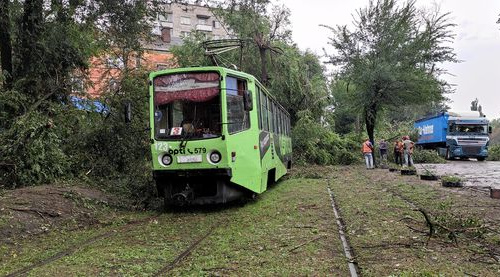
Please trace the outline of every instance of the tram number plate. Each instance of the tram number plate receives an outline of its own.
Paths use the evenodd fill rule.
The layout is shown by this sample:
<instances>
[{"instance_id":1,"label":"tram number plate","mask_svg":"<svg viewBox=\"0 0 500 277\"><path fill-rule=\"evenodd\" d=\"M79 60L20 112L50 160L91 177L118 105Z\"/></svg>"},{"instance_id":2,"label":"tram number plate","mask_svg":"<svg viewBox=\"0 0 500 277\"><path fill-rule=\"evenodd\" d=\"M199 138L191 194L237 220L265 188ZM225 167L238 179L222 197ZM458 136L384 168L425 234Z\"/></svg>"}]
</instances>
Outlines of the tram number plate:
<instances>
[{"instance_id":1,"label":"tram number plate","mask_svg":"<svg viewBox=\"0 0 500 277\"><path fill-rule=\"evenodd\" d=\"M200 155L187 155L185 156L178 156L177 158L177 162L180 163L195 163L202 162L202 156Z\"/></svg>"}]
</instances>

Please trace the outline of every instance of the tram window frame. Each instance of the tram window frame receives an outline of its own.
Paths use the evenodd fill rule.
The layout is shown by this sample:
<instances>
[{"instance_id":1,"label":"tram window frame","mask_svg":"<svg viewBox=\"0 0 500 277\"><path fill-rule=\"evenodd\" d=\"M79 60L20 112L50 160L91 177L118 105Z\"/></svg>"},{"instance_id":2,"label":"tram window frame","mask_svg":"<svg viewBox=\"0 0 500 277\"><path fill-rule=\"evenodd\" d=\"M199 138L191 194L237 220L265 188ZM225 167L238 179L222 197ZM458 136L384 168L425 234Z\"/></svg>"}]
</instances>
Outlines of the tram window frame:
<instances>
[{"instance_id":1,"label":"tram window frame","mask_svg":"<svg viewBox=\"0 0 500 277\"><path fill-rule=\"evenodd\" d=\"M284 122L284 115L283 110L281 110L280 117L280 124L281 132L279 132L283 135L285 133Z\"/></svg>"},{"instance_id":2,"label":"tram window frame","mask_svg":"<svg viewBox=\"0 0 500 277\"><path fill-rule=\"evenodd\" d=\"M243 95L248 88L248 80L234 76L229 76L229 75L225 78L226 86L226 104L227 112L226 110L227 118L227 130L229 134L235 134L247 130L251 128L250 112L244 109L244 97ZM228 87L229 82L233 82L233 79L236 83L236 89ZM230 104L237 104L238 107L232 109L236 112L231 112ZM232 118L240 119L241 117L241 121L232 122ZM242 115L238 115L239 112Z\"/></svg>"},{"instance_id":3,"label":"tram window frame","mask_svg":"<svg viewBox=\"0 0 500 277\"><path fill-rule=\"evenodd\" d=\"M279 110L278 106L275 101L274 104L274 114L275 112L274 119L274 132L277 134L279 134L279 129L278 118Z\"/></svg>"},{"instance_id":4,"label":"tram window frame","mask_svg":"<svg viewBox=\"0 0 500 277\"><path fill-rule=\"evenodd\" d=\"M282 123L283 131L283 135L286 135L286 129L285 122L286 116L284 111L282 111Z\"/></svg>"},{"instance_id":5,"label":"tram window frame","mask_svg":"<svg viewBox=\"0 0 500 277\"><path fill-rule=\"evenodd\" d=\"M289 116L287 119L288 131L288 135L291 136L291 121Z\"/></svg>"},{"instance_id":6,"label":"tram window frame","mask_svg":"<svg viewBox=\"0 0 500 277\"><path fill-rule=\"evenodd\" d=\"M288 135L289 137L289 120L288 115L285 122L286 126L287 137Z\"/></svg>"},{"instance_id":7,"label":"tram window frame","mask_svg":"<svg viewBox=\"0 0 500 277\"><path fill-rule=\"evenodd\" d=\"M285 121L286 129L286 133L288 137L289 135L288 120L288 116Z\"/></svg>"},{"instance_id":8,"label":"tram window frame","mask_svg":"<svg viewBox=\"0 0 500 277\"><path fill-rule=\"evenodd\" d=\"M261 98L261 89L260 87L256 85L255 88L256 96L258 103L257 102L258 112L257 111L258 119L258 124L259 130L261 130L263 129L262 118L261 109L262 111Z\"/></svg>"},{"instance_id":9,"label":"tram window frame","mask_svg":"<svg viewBox=\"0 0 500 277\"><path fill-rule=\"evenodd\" d=\"M277 134L280 134L280 119L279 121L280 116L280 112L281 112L278 106L276 106L276 130Z\"/></svg>"},{"instance_id":10,"label":"tram window frame","mask_svg":"<svg viewBox=\"0 0 500 277\"><path fill-rule=\"evenodd\" d=\"M263 130L268 131L269 131L268 112L268 98L266 94L265 94L263 90L261 90L261 95L262 103L261 107L262 107L261 111L261 115L263 124Z\"/></svg>"},{"instance_id":11,"label":"tram window frame","mask_svg":"<svg viewBox=\"0 0 500 277\"><path fill-rule=\"evenodd\" d=\"M283 110L279 109L278 118L278 132L281 136L282 132L282 111Z\"/></svg>"},{"instance_id":12,"label":"tram window frame","mask_svg":"<svg viewBox=\"0 0 500 277\"><path fill-rule=\"evenodd\" d=\"M274 120L273 101L269 98L267 99L271 101L268 102L269 106L268 104L269 120L269 131L274 133Z\"/></svg>"}]
</instances>

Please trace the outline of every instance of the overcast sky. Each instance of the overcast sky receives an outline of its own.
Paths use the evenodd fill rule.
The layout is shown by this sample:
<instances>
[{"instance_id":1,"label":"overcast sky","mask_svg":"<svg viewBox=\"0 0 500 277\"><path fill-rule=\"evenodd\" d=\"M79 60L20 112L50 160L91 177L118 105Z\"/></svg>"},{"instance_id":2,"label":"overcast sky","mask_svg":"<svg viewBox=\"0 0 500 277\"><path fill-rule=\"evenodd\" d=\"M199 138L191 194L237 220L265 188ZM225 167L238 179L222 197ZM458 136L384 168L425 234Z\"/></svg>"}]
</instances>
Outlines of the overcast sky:
<instances>
[{"instance_id":1,"label":"overcast sky","mask_svg":"<svg viewBox=\"0 0 500 277\"><path fill-rule=\"evenodd\" d=\"M417 6L430 8L436 5L440 7L442 12L451 12L450 19L457 25L453 31L457 34L453 47L462 63L443 65L453 75L443 76L447 81L456 85L456 92L448 97L453 101L449 104L453 110L461 111L470 110L470 102L477 97L484 113L490 118L500 118L500 24L496 24L500 13L500 0L416 0ZM301 49L310 49L318 54L323 54L323 48L329 49L327 43L331 33L326 29L318 25L322 24L331 26L342 25L352 26L352 16L359 8L368 6L368 0L281 0L291 11L291 19L294 40Z\"/></svg>"}]
</instances>

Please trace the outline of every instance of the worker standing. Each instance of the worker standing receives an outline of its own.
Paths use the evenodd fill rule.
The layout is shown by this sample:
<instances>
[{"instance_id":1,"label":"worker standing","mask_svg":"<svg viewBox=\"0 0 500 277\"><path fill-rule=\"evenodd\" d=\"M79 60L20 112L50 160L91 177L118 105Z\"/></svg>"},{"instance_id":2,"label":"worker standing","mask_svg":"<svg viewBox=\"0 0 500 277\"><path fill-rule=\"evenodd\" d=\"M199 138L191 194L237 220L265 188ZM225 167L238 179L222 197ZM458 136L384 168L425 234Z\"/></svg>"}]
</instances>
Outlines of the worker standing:
<instances>
[{"instance_id":1,"label":"worker standing","mask_svg":"<svg viewBox=\"0 0 500 277\"><path fill-rule=\"evenodd\" d=\"M373 160L373 155L372 157L373 151L373 146L368 137L362 145L362 152L364 156L367 169L374 169Z\"/></svg>"},{"instance_id":2,"label":"worker standing","mask_svg":"<svg viewBox=\"0 0 500 277\"><path fill-rule=\"evenodd\" d=\"M413 161L412 157L414 145L414 142L410 140L410 136L406 136L402 139L404 139L403 143L404 149L404 153L405 165L408 166L413 166Z\"/></svg>"},{"instance_id":3,"label":"worker standing","mask_svg":"<svg viewBox=\"0 0 500 277\"><path fill-rule=\"evenodd\" d=\"M383 139L382 138L379 142L379 150L382 163L384 163L384 165L387 161L387 153L388 147L387 142Z\"/></svg>"},{"instance_id":4,"label":"worker standing","mask_svg":"<svg viewBox=\"0 0 500 277\"><path fill-rule=\"evenodd\" d=\"M401 151L403 147L402 142L398 139L396 139L394 143L394 155L395 163L398 165L402 166L402 151Z\"/></svg>"}]
</instances>

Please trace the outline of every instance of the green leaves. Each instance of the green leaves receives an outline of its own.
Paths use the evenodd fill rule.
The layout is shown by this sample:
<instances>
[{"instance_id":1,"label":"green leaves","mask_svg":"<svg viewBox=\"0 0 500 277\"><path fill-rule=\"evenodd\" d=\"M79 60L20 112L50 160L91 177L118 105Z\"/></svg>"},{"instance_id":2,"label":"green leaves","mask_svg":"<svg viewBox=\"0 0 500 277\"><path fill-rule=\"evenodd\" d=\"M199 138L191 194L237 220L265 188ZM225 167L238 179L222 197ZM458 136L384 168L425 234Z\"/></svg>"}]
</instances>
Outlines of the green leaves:
<instances>
[{"instance_id":1,"label":"green leaves","mask_svg":"<svg viewBox=\"0 0 500 277\"><path fill-rule=\"evenodd\" d=\"M338 76L346 82L355 86L351 92L356 100L352 104L363 107L362 112L369 136L373 140L373 132L380 111L397 107L439 102L444 99L443 94L450 91L449 85L438 77L445 71L437 67L444 62L457 62L456 57L450 45L455 35L450 29L456 25L448 21L448 14L430 13L425 13L417 9L413 0L400 5L394 0L370 1L368 6L357 11L354 28L350 30L346 26L328 27L333 33L329 43L337 51L329 56L329 62L340 67ZM344 105L351 105L347 101Z\"/></svg>"}]
</instances>

